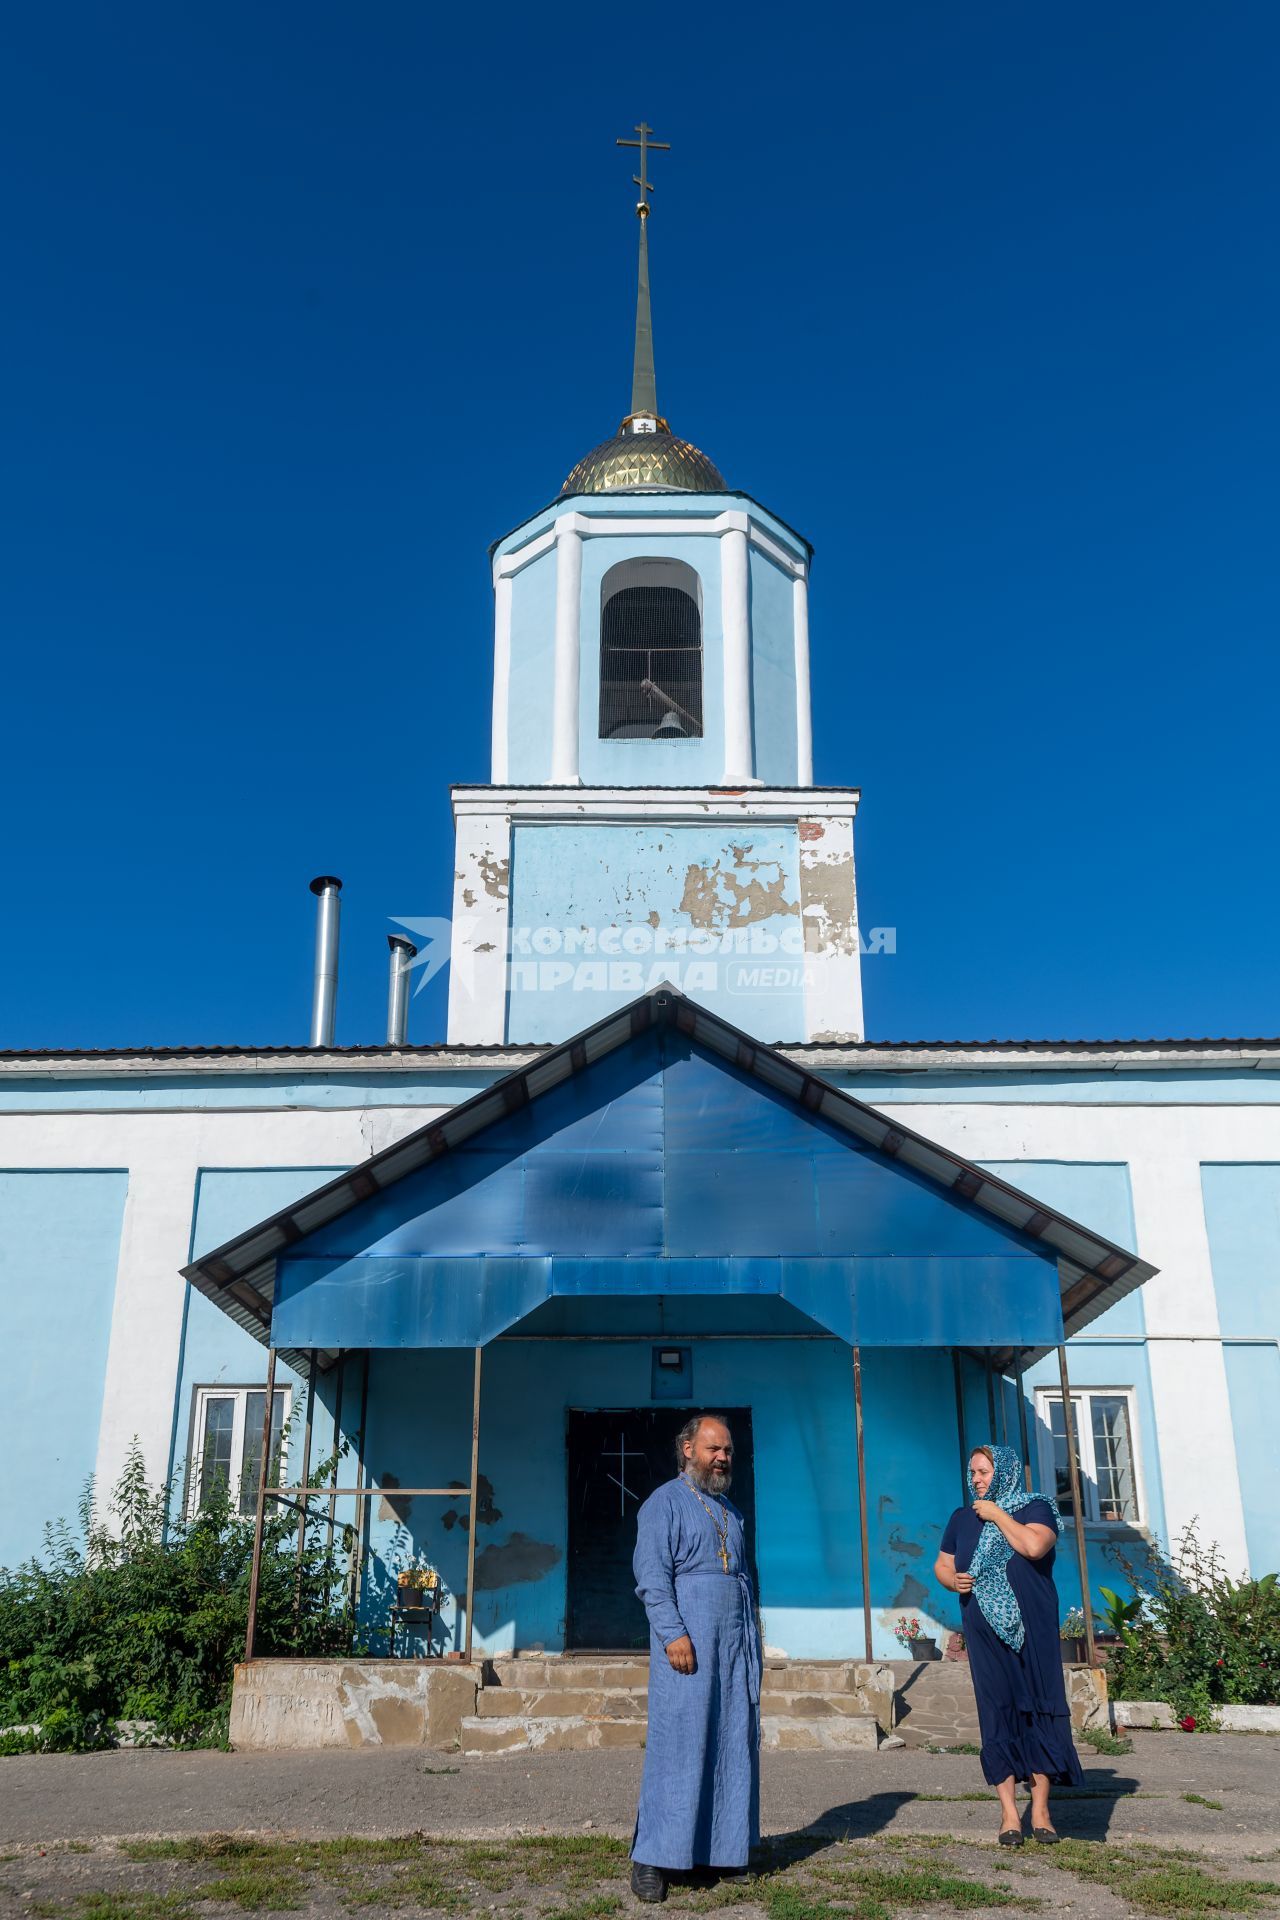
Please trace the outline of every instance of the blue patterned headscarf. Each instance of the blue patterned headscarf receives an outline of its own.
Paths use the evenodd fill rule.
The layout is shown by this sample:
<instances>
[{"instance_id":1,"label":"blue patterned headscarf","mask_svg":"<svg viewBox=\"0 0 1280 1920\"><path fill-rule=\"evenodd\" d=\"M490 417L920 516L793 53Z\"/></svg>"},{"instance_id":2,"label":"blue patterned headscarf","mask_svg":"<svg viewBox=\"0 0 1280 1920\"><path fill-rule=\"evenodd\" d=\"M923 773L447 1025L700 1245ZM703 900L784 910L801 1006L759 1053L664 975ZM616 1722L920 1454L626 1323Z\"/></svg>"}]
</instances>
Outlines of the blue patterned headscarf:
<instances>
[{"instance_id":1,"label":"blue patterned headscarf","mask_svg":"<svg viewBox=\"0 0 1280 1920\"><path fill-rule=\"evenodd\" d=\"M984 1522L968 1571L973 1576L973 1595L984 1617L1000 1638L1016 1651L1023 1646L1025 1628L1018 1602L1008 1579L1007 1568L1014 1551L994 1522ZM1050 1507L1059 1536L1065 1525L1053 1499L1025 1491L1022 1461L1011 1447L998 1445L974 1450L990 1452L993 1460L993 1478L985 1496L1011 1515L1035 1500L1041 1499Z\"/></svg>"}]
</instances>

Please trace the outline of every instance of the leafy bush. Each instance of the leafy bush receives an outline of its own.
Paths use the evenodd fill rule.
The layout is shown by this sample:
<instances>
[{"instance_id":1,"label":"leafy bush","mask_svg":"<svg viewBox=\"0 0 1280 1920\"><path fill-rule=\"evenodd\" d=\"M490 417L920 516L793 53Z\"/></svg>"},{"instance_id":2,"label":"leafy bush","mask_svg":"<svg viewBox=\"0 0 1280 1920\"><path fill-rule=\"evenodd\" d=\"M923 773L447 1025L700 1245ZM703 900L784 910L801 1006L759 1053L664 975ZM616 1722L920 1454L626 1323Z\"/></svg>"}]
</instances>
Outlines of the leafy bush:
<instances>
[{"instance_id":1,"label":"leafy bush","mask_svg":"<svg viewBox=\"0 0 1280 1920\"><path fill-rule=\"evenodd\" d=\"M46 1530L44 1553L14 1571L0 1570L0 1728L38 1725L39 1735L11 1733L0 1751L89 1750L111 1743L119 1719L155 1721L157 1734L184 1743L224 1743L234 1662L244 1656L254 1523L239 1514L221 1489L191 1518L175 1513L169 1485L151 1488L136 1443L108 1507L114 1526L96 1512L91 1487L82 1501L78 1531L64 1522ZM353 1631L344 1587L317 1515L309 1521L300 1564L296 1555L297 1517L283 1508L266 1517L257 1612L257 1651L304 1656L349 1650Z\"/></svg>"},{"instance_id":2,"label":"leafy bush","mask_svg":"<svg viewBox=\"0 0 1280 1920\"><path fill-rule=\"evenodd\" d=\"M1280 1580L1275 1572L1254 1580L1233 1581L1227 1577L1217 1545L1201 1546L1193 1524L1186 1526L1169 1559L1154 1558L1142 1568L1123 1563L1141 1608L1120 1625L1121 1642L1108 1663L1108 1685L1113 1698L1168 1701L1179 1718L1189 1714L1203 1722L1211 1720L1213 1707L1225 1704L1274 1704L1280 1696Z\"/></svg>"}]
</instances>

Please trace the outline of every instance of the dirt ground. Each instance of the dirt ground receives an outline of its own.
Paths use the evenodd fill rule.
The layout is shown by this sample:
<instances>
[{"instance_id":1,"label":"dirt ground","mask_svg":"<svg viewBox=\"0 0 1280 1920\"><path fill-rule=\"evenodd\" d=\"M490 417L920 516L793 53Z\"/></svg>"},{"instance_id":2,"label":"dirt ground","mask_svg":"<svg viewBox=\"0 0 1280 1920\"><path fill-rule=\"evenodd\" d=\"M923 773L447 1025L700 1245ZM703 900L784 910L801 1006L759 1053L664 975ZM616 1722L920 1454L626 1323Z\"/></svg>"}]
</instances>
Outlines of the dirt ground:
<instances>
[{"instance_id":1,"label":"dirt ground","mask_svg":"<svg viewBox=\"0 0 1280 1920\"><path fill-rule=\"evenodd\" d=\"M231 1920L236 1914L291 1911L338 1920L369 1908L503 1920L602 1920L637 1908L629 1892L627 1852L641 1756L613 1752L458 1760L419 1750L395 1753L246 1754L129 1752L0 1760L0 1920ZM1141 1914L1280 1913L1280 1741L1261 1737L1137 1735L1132 1755L1086 1758L1086 1787L1054 1803L1063 1845L1005 1853L994 1846L995 1808L972 1756L950 1752L766 1756L763 1772L764 1843L750 1882L725 1883L708 1874L673 1887L666 1908L677 1916L737 1912L738 1920L888 1920L988 1910L1018 1915L1061 1910L1091 1920Z\"/></svg>"}]
</instances>

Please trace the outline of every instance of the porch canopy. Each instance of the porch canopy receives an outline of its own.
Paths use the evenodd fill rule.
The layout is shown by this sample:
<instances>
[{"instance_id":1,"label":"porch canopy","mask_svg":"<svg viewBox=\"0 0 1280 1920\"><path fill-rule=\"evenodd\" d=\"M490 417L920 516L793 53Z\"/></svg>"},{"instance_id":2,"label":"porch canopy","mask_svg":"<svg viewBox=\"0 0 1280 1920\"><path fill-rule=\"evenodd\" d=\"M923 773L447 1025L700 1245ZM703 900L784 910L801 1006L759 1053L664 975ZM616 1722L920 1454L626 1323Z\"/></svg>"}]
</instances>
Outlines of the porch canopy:
<instances>
[{"instance_id":1,"label":"porch canopy","mask_svg":"<svg viewBox=\"0 0 1280 1920\"><path fill-rule=\"evenodd\" d=\"M323 1364L345 1348L481 1348L552 1299L776 1296L849 1345L985 1347L995 1359L1055 1348L1155 1271L1135 1256L834 1087L664 984L186 1268L185 1277L269 1347Z\"/></svg>"}]
</instances>

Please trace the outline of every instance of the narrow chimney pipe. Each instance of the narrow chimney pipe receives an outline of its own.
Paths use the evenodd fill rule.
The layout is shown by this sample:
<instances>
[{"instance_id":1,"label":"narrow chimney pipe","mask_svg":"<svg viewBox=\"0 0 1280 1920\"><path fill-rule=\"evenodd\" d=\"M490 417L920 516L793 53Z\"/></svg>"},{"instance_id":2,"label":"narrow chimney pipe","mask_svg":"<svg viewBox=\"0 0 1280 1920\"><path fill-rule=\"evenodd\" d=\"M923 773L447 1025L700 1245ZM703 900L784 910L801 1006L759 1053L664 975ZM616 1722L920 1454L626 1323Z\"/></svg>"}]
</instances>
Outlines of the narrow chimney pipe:
<instances>
[{"instance_id":1,"label":"narrow chimney pipe","mask_svg":"<svg viewBox=\"0 0 1280 1920\"><path fill-rule=\"evenodd\" d=\"M331 876L319 876L310 883L310 889L317 897L317 913L310 1046L315 1047L332 1047L334 1040L337 984L338 976L341 879Z\"/></svg>"},{"instance_id":2,"label":"narrow chimney pipe","mask_svg":"<svg viewBox=\"0 0 1280 1920\"><path fill-rule=\"evenodd\" d=\"M403 1046L407 1038L409 983L411 964L418 951L415 945L403 936L387 935L390 952L386 1040L389 1045Z\"/></svg>"}]
</instances>

